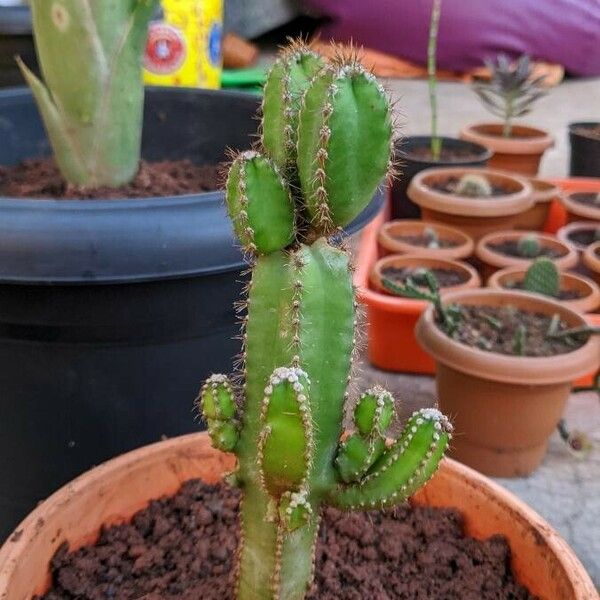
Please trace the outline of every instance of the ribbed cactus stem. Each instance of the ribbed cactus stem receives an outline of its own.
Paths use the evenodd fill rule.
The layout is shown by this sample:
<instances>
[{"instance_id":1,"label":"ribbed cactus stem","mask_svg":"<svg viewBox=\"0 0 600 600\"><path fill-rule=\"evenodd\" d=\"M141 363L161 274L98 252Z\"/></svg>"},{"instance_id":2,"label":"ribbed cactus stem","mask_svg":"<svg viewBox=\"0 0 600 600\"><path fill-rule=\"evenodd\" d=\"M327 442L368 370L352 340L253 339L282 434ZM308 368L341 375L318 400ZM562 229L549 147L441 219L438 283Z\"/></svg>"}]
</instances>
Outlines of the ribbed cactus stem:
<instances>
[{"instance_id":1,"label":"ribbed cactus stem","mask_svg":"<svg viewBox=\"0 0 600 600\"><path fill-rule=\"evenodd\" d=\"M521 257L526 258L535 258L540 255L541 247L540 242L538 237L534 234L528 234L523 236L518 240L517 247L519 253Z\"/></svg>"},{"instance_id":2,"label":"ribbed cactus stem","mask_svg":"<svg viewBox=\"0 0 600 600\"><path fill-rule=\"evenodd\" d=\"M528 291L551 297L555 297L558 295L560 286L560 277L558 269L553 261L546 257L540 257L530 266L526 272L523 284L523 288Z\"/></svg>"}]
</instances>

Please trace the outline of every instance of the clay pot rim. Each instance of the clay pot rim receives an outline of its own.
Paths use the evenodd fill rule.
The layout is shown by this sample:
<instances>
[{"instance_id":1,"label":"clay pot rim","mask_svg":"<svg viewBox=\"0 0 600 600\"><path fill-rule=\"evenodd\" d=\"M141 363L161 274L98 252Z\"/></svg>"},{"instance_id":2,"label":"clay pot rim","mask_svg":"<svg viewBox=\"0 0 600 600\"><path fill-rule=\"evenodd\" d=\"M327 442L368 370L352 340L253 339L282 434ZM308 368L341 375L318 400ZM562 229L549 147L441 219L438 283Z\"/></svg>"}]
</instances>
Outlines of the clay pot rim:
<instances>
[{"instance_id":1,"label":"clay pot rim","mask_svg":"<svg viewBox=\"0 0 600 600\"><path fill-rule=\"evenodd\" d=\"M422 141L425 146L429 145L431 140L431 135L408 135L396 141L393 148L400 158L406 158L415 163L431 163L431 159L416 157L411 154L402 144L413 142L417 143ZM492 156L492 151L481 143L468 140L463 140L459 137L445 136L438 136L442 141L442 146L445 141L458 141L469 144L478 148L479 152L473 155L474 160L487 162ZM456 162L462 162L460 160Z\"/></svg>"},{"instance_id":2,"label":"clay pot rim","mask_svg":"<svg viewBox=\"0 0 600 600\"><path fill-rule=\"evenodd\" d=\"M596 208L576 202L572 199L572 195L592 193L596 192L600 193L600 184L597 190L588 190L590 191L579 190L573 191L562 195L561 201L567 212L571 213L579 217L593 221L600 221L600 208Z\"/></svg>"},{"instance_id":3,"label":"clay pot rim","mask_svg":"<svg viewBox=\"0 0 600 600\"><path fill-rule=\"evenodd\" d=\"M556 184L546 179L534 177L529 179L530 184L532 185L534 201L535 204L549 202L561 196L561 190Z\"/></svg>"},{"instance_id":4,"label":"clay pot rim","mask_svg":"<svg viewBox=\"0 0 600 600\"><path fill-rule=\"evenodd\" d=\"M381 282L382 278L381 276L383 269L389 266L414 266L415 262L426 267L440 267L462 272L466 274L468 278L465 282L452 286L441 288L441 295L460 290L476 288L481 286L481 279L474 267L467 263L442 257L432 257L425 254L418 253L395 255L390 255L377 260L372 269L370 275L370 283L374 287L376 292L403 301L402 297L395 296L386 291ZM420 301L422 305L428 303L425 301Z\"/></svg>"},{"instance_id":5,"label":"clay pot rim","mask_svg":"<svg viewBox=\"0 0 600 600\"><path fill-rule=\"evenodd\" d=\"M459 229L438 223L427 223L421 220L409 220L397 219L384 223L379 230L377 237L378 243L389 252L395 254L413 254L417 253L423 256L430 256L434 258L442 258L457 259L469 257L474 252L474 242L471 237ZM439 237L459 241L456 246L445 248L432 249L413 245L407 242L395 238L394 233L418 234L428 227L438 232Z\"/></svg>"},{"instance_id":6,"label":"clay pot rim","mask_svg":"<svg viewBox=\"0 0 600 600\"><path fill-rule=\"evenodd\" d=\"M560 288L566 287L568 289L576 288L585 290L584 295L580 298L569 300L556 300L560 303L575 311L585 313L594 311L600 304L600 287L592 280L584 276L578 274L567 272L562 272L559 274L560 282ZM518 282L523 280L527 269L519 266L506 267L492 274L488 280L487 284L489 288L511 291L503 284L507 278L516 278Z\"/></svg>"},{"instance_id":7,"label":"clay pot rim","mask_svg":"<svg viewBox=\"0 0 600 600\"><path fill-rule=\"evenodd\" d=\"M513 138L505 138L501 135L502 129L502 123L498 122L479 122L463 127L460 132L460 138L484 145L492 150L496 153L507 154L541 154L555 143L553 136L545 130L525 124L513 124L513 130L526 130L533 133L532 137ZM481 128L496 129L499 131L499 135L491 135L480 131Z\"/></svg>"},{"instance_id":8,"label":"clay pot rim","mask_svg":"<svg viewBox=\"0 0 600 600\"><path fill-rule=\"evenodd\" d=\"M178 456L198 463L202 460L217 460L222 473L234 463L230 454L217 459L217 452L211 448L206 432L189 434L142 447L121 455L88 471L64 486L35 508L15 529L23 531L20 538L13 542L6 541L0 549L0 590L7 590L14 569L27 549L29 541L34 540L63 508L82 494L83 490L94 484L99 488L106 486L120 472L130 473L141 466L169 462L169 457ZM549 523L518 497L487 477L466 466L448 458L444 458L432 482L414 495L411 501L418 505L450 506L430 498L436 477L440 482L441 486L477 490L491 509L487 512L493 515L495 507L503 513L513 515L519 530L526 531L531 539L528 543L552 555L556 564L561 570L561 577L567 578L574 600L586 600L595 596L595 587L585 569L571 548ZM479 539L489 537L489 531L481 532L481 528L466 521L467 532ZM535 572L527 577L531 581L535 581ZM179 473L173 466L175 479ZM163 493L175 493L170 490L165 489ZM32 589L36 585L37 581L32 581ZM129 519L135 510L130 510ZM146 504L153 498L147 497ZM32 579L38 575L31 573ZM45 575L40 573L40 579Z\"/></svg>"},{"instance_id":9,"label":"clay pot rim","mask_svg":"<svg viewBox=\"0 0 600 600\"><path fill-rule=\"evenodd\" d=\"M583 260L585 264L588 268L596 273L600 274L600 241L597 241L590 245L589 245L583 254Z\"/></svg>"},{"instance_id":10,"label":"clay pot rim","mask_svg":"<svg viewBox=\"0 0 600 600\"><path fill-rule=\"evenodd\" d=\"M570 239L569 234L576 231L585 230L594 230L600 227L600 223L596 224L591 221L575 221L562 226L556 233L556 237L565 244L570 245L580 252L584 252L589 246L582 245L574 240Z\"/></svg>"},{"instance_id":11,"label":"clay pot rim","mask_svg":"<svg viewBox=\"0 0 600 600\"><path fill-rule=\"evenodd\" d=\"M434 167L419 172L410 182L407 193L411 200L422 207L444 213L474 218L483 217L495 217L519 214L532 207L534 203L532 186L526 178L491 169L456 167L446 167L442 168ZM490 198L473 198L440 192L430 187L427 182L434 178L440 178L459 177L466 174L472 174L483 175L492 180L508 182L519 188L516 192Z\"/></svg>"},{"instance_id":12,"label":"clay pot rim","mask_svg":"<svg viewBox=\"0 0 600 600\"><path fill-rule=\"evenodd\" d=\"M418 321L415 331L416 338L423 349L429 353L438 361L453 369L481 379L506 383L526 385L545 385L572 381L598 368L598 358L600 354L600 340L593 336L581 347L571 352L548 357L509 356L470 347L449 338L437 326L434 321L434 307L429 306ZM587 323L583 315L553 300L521 291L508 291L486 288L478 290L469 290L451 293L444 297L444 304L466 302L476 304L483 304L491 298L502 304L511 304L523 307L535 307L536 311L559 315L573 326L585 326Z\"/></svg>"},{"instance_id":13,"label":"clay pot rim","mask_svg":"<svg viewBox=\"0 0 600 600\"><path fill-rule=\"evenodd\" d=\"M563 242L554 236L536 231L511 231L507 230L490 233L482 237L476 245L475 254L479 259L488 265L498 268L503 268L509 266L528 266L536 259L521 258L505 255L495 251L488 246L490 242L496 242L508 239L519 239L524 236L529 235L535 235L543 245L556 248L559 248L565 252L561 257L553 260L559 270L566 270L575 266L578 261L578 254L572 245Z\"/></svg>"}]
</instances>

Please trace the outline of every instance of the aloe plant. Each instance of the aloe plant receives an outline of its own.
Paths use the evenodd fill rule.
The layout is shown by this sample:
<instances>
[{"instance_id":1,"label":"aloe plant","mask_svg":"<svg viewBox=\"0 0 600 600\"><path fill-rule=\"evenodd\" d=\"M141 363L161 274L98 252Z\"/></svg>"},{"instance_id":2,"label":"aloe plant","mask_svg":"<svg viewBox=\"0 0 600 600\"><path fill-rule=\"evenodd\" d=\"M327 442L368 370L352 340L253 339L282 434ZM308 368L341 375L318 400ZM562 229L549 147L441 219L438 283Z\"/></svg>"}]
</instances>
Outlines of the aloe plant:
<instances>
[{"instance_id":1,"label":"aloe plant","mask_svg":"<svg viewBox=\"0 0 600 600\"><path fill-rule=\"evenodd\" d=\"M243 356L237 384L223 375L212 375L201 389L200 404L214 447L237 455L238 468L228 479L242 490L237 596L241 600L298 600L304 598L313 576L315 547L321 510L326 504L345 510L387 508L405 500L434 473L450 439L451 425L435 408L414 412L400 436L386 444L386 432L394 414L391 394L376 386L359 398L352 417L357 431L344 440L342 426L355 341L355 303L348 256L329 236L360 213L389 169L393 132L389 102L380 85L356 60L339 58L324 65L307 49L296 44L279 58L267 77L261 147L242 153L233 160L226 186L227 205L237 236L253 263L244 319Z\"/></svg>"},{"instance_id":2,"label":"aloe plant","mask_svg":"<svg viewBox=\"0 0 600 600\"><path fill-rule=\"evenodd\" d=\"M137 172L140 153L144 90L142 80L141 60L149 21L158 0L31 0L33 31L43 81L39 79L17 58L19 66L34 95L52 146L57 164L67 182L77 187L118 186L129 182Z\"/></svg>"}]
</instances>

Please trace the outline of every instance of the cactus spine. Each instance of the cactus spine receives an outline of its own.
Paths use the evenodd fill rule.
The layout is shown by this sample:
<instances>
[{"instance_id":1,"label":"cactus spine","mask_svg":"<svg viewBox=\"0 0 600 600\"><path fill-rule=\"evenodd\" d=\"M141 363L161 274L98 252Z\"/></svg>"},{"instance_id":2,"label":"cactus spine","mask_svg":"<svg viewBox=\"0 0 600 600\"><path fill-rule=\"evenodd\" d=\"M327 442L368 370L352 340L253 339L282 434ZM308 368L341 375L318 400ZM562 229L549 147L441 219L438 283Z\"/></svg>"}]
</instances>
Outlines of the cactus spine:
<instances>
[{"instance_id":1,"label":"cactus spine","mask_svg":"<svg viewBox=\"0 0 600 600\"><path fill-rule=\"evenodd\" d=\"M243 492L237 588L238 600L302 600L313 576L315 547L321 507L327 504L349 509L383 507L403 501L432 475L450 439L451 425L435 408L415 413L400 438L387 447L384 436L393 416L392 396L378 387L362 395L353 414L356 432L342 442L342 425L354 343L355 304L347 254L325 237L348 222L364 208L388 169L392 140L391 109L378 83L354 60L323 65L309 80L304 69L316 62L311 52L295 43L292 51L284 52L269 75L266 92L283 94L277 103L273 97L264 101L262 153L244 153L233 161L227 185L228 208L243 247L253 258L252 278L248 292L242 368L238 393L244 399L234 403L232 387L224 376L212 376L201 392L202 409L215 447L233 451L239 460L235 480ZM289 152L277 156L271 140L297 140L295 160ZM290 73L296 90L304 86L304 95L286 94L282 73Z\"/></svg>"}]
</instances>

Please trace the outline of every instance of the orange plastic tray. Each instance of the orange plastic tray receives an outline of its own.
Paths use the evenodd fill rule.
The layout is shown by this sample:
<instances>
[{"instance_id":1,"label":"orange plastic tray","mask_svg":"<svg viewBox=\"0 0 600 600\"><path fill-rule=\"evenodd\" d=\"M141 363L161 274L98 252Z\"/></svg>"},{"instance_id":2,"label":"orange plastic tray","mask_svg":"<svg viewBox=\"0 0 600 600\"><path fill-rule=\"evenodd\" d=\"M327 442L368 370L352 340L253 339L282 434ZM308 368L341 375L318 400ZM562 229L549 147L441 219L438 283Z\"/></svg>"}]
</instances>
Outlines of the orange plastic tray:
<instances>
[{"instance_id":1,"label":"orange plastic tray","mask_svg":"<svg viewBox=\"0 0 600 600\"><path fill-rule=\"evenodd\" d=\"M397 298L376 292L369 287L369 276L371 268L380 255L377 240L377 235L380 227L389 217L389 201L379 214L363 231L359 247L357 263L354 278L359 300L365 306L368 325L368 354L370 362L376 367L388 371L424 374L435 374L435 364L432 358L420 348L414 336L414 328L418 319L426 306L425 302L409 299ZM600 179L582 178L556 179L552 181L566 191L591 191L600 189ZM566 223L566 214L562 206L558 201L554 201L544 230L553 234ZM587 316L588 320L595 325L600 325L600 312ZM590 385L592 375L578 381L576 385Z\"/></svg>"}]
</instances>

